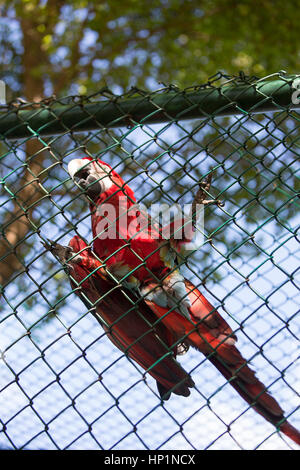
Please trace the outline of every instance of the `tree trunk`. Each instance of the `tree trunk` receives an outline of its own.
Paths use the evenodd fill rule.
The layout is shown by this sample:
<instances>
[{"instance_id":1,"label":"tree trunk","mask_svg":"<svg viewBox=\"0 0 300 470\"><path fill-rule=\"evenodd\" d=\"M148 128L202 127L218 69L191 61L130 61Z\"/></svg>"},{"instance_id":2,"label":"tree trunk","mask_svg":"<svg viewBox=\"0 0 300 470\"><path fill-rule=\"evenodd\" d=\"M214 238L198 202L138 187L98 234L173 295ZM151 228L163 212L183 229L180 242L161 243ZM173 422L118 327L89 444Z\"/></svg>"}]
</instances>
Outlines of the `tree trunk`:
<instances>
[{"instance_id":1,"label":"tree trunk","mask_svg":"<svg viewBox=\"0 0 300 470\"><path fill-rule=\"evenodd\" d=\"M33 210L41 197L44 194L39 185L39 173L41 172L45 153L43 146L39 140L33 137L25 143L26 159L26 166L19 187L11 214L7 217L3 224L3 236L0 241L0 285L5 286L13 275L25 268L22 263L22 248L18 247L20 243L30 231ZM24 87L24 94L28 102L36 102L42 99L44 91L44 86L41 74L37 73L37 68L44 56L42 49L42 37L35 27L34 22L29 18L24 18L21 22L21 26L23 33L23 44L24 48L23 59Z\"/></svg>"}]
</instances>

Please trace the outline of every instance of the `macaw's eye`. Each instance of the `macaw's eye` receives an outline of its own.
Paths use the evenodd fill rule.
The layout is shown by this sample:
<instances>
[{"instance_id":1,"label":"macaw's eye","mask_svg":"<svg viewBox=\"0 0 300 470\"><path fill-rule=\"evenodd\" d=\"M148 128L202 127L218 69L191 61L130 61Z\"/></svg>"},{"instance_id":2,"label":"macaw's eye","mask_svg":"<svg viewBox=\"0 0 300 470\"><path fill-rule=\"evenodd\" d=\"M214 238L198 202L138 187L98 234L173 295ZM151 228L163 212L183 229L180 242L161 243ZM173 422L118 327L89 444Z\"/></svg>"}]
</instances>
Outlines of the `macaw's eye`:
<instances>
[{"instance_id":1,"label":"macaw's eye","mask_svg":"<svg viewBox=\"0 0 300 470\"><path fill-rule=\"evenodd\" d=\"M84 180L88 178L89 174L89 173L88 169L84 168L80 170L74 175L74 178L80 179L84 179Z\"/></svg>"}]
</instances>

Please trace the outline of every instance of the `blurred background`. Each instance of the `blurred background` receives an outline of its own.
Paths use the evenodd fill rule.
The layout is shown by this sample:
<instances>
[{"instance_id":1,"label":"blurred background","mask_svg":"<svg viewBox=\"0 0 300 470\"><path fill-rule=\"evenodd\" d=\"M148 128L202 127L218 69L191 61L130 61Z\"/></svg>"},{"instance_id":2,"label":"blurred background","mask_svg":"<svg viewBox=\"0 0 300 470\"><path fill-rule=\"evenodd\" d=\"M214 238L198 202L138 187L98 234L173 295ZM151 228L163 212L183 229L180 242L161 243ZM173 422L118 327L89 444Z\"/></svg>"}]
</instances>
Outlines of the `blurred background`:
<instances>
[{"instance_id":1,"label":"blurred background","mask_svg":"<svg viewBox=\"0 0 300 470\"><path fill-rule=\"evenodd\" d=\"M108 340L98 324L71 290L66 274L40 243L48 237L66 244L76 232L91 241L89 214L86 200L70 180L65 168L71 159L87 153L109 162L134 189L139 200L149 206L155 202L191 203L199 180L210 169L215 169L211 193L225 202L224 209L209 208L205 213L205 244L189 260L183 270L187 277L196 282L236 332L240 349L283 408L293 424L300 427L299 404L300 376L296 361L299 335L297 271L299 267L299 247L296 235L300 217L295 201L299 154L299 114L279 110L274 113L146 125L132 129L99 129L75 134L67 130L63 135L2 140L0 144L0 284L3 288L0 303L0 427L0 445L4 448L53 449L244 449L265 448L288 449L294 445L274 433L274 428L247 406L216 370L197 351L190 351L179 360L192 376L197 386L189 398L174 397L162 405L157 396L154 382L150 377L145 384L139 367L129 362ZM282 70L295 74L299 65L298 28L300 13L294 2L264 1L126 1L29 1L0 1L0 77L7 85L7 102L13 102L15 107L49 98L50 106L58 100L73 105L75 95L88 95L94 100L126 94L129 90L139 96L172 84L180 89L208 83L218 86L226 77L243 73L250 77L264 77Z\"/></svg>"}]
</instances>

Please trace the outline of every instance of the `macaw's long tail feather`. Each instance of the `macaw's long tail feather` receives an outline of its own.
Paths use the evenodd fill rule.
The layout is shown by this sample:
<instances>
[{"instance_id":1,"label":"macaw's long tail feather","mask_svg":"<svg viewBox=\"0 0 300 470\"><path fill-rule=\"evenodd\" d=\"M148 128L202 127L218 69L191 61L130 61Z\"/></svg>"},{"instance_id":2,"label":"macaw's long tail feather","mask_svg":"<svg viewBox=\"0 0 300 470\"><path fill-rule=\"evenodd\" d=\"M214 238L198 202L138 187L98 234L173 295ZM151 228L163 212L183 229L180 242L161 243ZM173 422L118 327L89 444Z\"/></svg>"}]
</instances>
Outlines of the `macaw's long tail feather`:
<instances>
[{"instance_id":1,"label":"macaw's long tail feather","mask_svg":"<svg viewBox=\"0 0 300 470\"><path fill-rule=\"evenodd\" d=\"M266 388L258 379L236 347L236 337L230 327L208 301L190 282L186 281L186 286L191 304L190 312L191 320L176 311L161 307L146 299L145 300L152 310L165 326L180 340L202 352L208 359L223 375L247 403L285 434L300 445L300 433L285 420L282 409L274 398L268 393Z\"/></svg>"},{"instance_id":2,"label":"macaw's long tail feather","mask_svg":"<svg viewBox=\"0 0 300 470\"><path fill-rule=\"evenodd\" d=\"M288 422L286 421L279 426L280 431L290 438L291 439L300 446L300 432L293 426Z\"/></svg>"},{"instance_id":3,"label":"macaw's long tail feather","mask_svg":"<svg viewBox=\"0 0 300 470\"><path fill-rule=\"evenodd\" d=\"M277 402L267 391L266 387L257 378L235 347L231 346L228 347L236 349L232 354L240 357L239 366L235 369L237 365L230 364L222 359L222 355L217 352L208 357L209 361L215 366L230 383L244 400L257 412L295 442L300 445L300 432L287 422L284 417L283 411ZM226 356L229 356L227 351Z\"/></svg>"}]
</instances>

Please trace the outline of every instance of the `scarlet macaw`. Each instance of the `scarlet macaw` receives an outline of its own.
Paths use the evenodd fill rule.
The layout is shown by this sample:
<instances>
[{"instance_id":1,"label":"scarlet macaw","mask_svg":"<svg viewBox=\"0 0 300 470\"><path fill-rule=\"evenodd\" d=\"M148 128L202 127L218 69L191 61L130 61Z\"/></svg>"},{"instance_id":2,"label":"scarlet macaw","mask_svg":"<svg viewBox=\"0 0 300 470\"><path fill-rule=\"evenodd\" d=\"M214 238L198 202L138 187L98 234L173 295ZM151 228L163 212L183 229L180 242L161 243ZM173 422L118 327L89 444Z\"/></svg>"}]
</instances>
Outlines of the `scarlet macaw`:
<instances>
[{"instance_id":1,"label":"scarlet macaw","mask_svg":"<svg viewBox=\"0 0 300 470\"><path fill-rule=\"evenodd\" d=\"M191 345L202 352L249 404L282 432L300 445L300 432L285 420L282 409L249 367L235 345L237 338L230 327L216 310L192 283L182 277L176 266L176 256L192 240L191 232L182 240L175 240L172 235L168 242L160 232L154 236L147 223L143 225L144 216L131 209L137 203L133 192L107 163L87 157L70 161L69 173L89 197L92 216L93 246L94 256L90 248L77 236L72 239L68 248L55 244L48 246L70 270L72 287L96 317L114 344L139 364L156 379L160 396L167 400L171 393L188 396L195 383L174 358ZM209 187L209 181L200 187L199 202L207 202L204 194ZM116 236L102 240L100 235L111 228ZM108 202L115 208L114 219L110 218ZM127 226L123 224L125 212Z\"/></svg>"}]
</instances>

